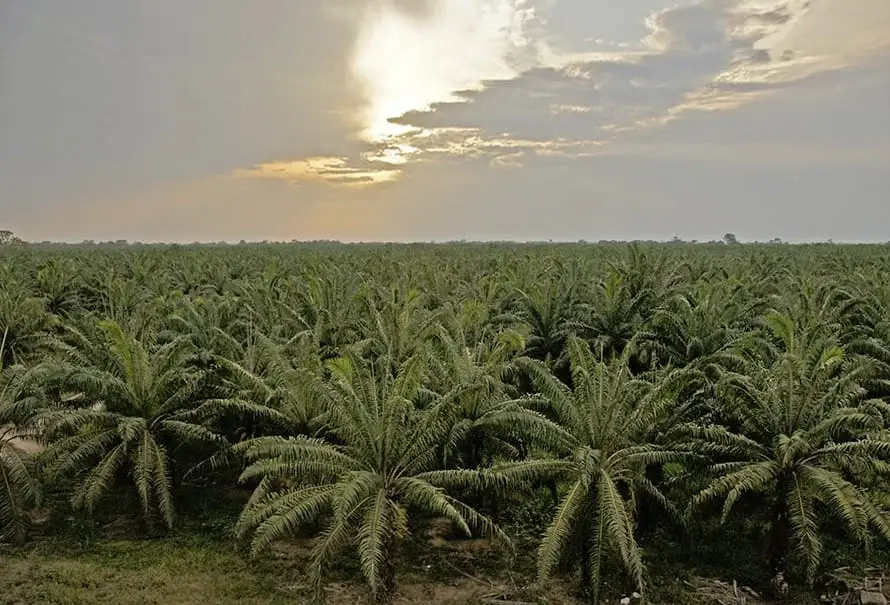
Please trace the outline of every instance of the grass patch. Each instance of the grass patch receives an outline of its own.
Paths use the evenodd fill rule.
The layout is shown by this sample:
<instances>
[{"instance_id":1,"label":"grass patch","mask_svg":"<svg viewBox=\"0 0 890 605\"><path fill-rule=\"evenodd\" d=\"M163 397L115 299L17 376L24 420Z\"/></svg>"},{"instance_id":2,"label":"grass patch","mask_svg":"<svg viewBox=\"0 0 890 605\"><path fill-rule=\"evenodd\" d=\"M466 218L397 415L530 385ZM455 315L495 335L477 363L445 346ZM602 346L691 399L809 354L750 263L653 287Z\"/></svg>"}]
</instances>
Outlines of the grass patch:
<instances>
[{"instance_id":1,"label":"grass patch","mask_svg":"<svg viewBox=\"0 0 890 605\"><path fill-rule=\"evenodd\" d=\"M247 561L231 548L201 539L168 538L156 540L102 542L79 548L52 541L38 543L34 549L0 549L0 605L27 605L38 603L49 605L98 605L102 604L131 605L226 605L230 604L271 605L295 602L280 591L269 566Z\"/></svg>"}]
</instances>

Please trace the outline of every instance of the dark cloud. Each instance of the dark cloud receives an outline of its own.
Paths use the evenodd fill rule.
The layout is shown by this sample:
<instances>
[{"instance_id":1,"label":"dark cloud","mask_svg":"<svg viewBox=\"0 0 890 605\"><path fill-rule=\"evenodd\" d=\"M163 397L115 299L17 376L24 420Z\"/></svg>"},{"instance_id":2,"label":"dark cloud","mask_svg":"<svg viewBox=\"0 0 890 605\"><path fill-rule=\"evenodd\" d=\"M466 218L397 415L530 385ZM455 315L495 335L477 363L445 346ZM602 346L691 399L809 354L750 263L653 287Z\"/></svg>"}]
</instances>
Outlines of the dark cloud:
<instances>
[{"instance_id":1,"label":"dark cloud","mask_svg":"<svg viewBox=\"0 0 890 605\"><path fill-rule=\"evenodd\" d=\"M532 68L513 80L488 82L483 90L460 92L461 102L438 103L426 111L413 111L392 121L426 130L424 136L411 142L435 155L452 153L476 156L514 154L520 149L560 155L589 154L599 145L623 140L642 130L656 129L696 110L728 109L782 89L803 76L784 71L797 66L796 56L773 57L756 43L806 11L807 3L796 0L778 0L770 7L741 0L704 0L655 12L646 21L650 34L643 39L643 49L615 51L553 67ZM447 145L428 135L443 130Z\"/></svg>"},{"instance_id":2,"label":"dark cloud","mask_svg":"<svg viewBox=\"0 0 890 605\"><path fill-rule=\"evenodd\" d=\"M609 58L574 63L560 68L543 67L530 70L513 80L487 83L485 90L460 93L466 102L436 104L431 111L409 113L394 121L413 126L432 129L448 127L471 128L492 134L507 134L515 138L542 139L565 138L598 140L611 138L616 127L628 127L639 121L659 115L683 100L684 96L709 84L717 74L738 61L764 60L763 56L752 54L750 58L739 58L740 44L726 34L730 16L725 2L708 1L658 12L648 21L652 34L646 40L652 49L643 55L638 52L615 53Z\"/></svg>"}]
</instances>

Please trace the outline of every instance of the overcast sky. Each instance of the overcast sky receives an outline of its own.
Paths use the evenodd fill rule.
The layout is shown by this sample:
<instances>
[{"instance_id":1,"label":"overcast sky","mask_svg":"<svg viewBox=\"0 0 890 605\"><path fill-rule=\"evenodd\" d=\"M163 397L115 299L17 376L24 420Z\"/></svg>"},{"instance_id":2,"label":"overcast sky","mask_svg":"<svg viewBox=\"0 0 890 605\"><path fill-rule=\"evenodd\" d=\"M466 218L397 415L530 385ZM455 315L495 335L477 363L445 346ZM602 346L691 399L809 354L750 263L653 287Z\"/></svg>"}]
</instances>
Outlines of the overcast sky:
<instances>
[{"instance_id":1,"label":"overcast sky","mask_svg":"<svg viewBox=\"0 0 890 605\"><path fill-rule=\"evenodd\" d=\"M148 241L271 239L412 240L489 239L717 239L729 231L744 239L890 241L890 0L78 0L0 0L0 225L30 240L126 239Z\"/></svg>"}]
</instances>

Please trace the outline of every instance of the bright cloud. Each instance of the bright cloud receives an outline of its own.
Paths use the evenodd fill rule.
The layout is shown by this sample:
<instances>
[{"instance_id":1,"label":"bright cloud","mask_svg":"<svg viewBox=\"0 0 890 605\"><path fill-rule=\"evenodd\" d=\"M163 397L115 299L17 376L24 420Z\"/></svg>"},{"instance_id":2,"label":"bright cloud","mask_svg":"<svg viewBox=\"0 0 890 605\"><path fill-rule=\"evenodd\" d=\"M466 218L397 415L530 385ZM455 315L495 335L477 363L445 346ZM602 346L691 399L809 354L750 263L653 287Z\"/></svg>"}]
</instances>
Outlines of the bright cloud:
<instances>
[{"instance_id":1,"label":"bright cloud","mask_svg":"<svg viewBox=\"0 0 890 605\"><path fill-rule=\"evenodd\" d=\"M424 12L412 13L390 0L375 0L366 9L355 47L352 68L367 100L359 115L365 139L377 141L406 132L409 128L388 122L409 111L428 109L432 103L458 100L458 91L479 89L485 81L511 79L536 62L536 47L528 31L536 18L534 9L524 0L433 0Z\"/></svg>"},{"instance_id":2,"label":"bright cloud","mask_svg":"<svg viewBox=\"0 0 890 605\"><path fill-rule=\"evenodd\" d=\"M264 178L280 180L296 183L303 181L317 181L353 187L359 187L387 182L395 179L399 175L399 170L376 170L372 168L364 169L348 165L347 158L331 157L316 157L302 160L278 161L260 164L250 169L241 169L234 171L233 176L237 178Z\"/></svg>"}]
</instances>

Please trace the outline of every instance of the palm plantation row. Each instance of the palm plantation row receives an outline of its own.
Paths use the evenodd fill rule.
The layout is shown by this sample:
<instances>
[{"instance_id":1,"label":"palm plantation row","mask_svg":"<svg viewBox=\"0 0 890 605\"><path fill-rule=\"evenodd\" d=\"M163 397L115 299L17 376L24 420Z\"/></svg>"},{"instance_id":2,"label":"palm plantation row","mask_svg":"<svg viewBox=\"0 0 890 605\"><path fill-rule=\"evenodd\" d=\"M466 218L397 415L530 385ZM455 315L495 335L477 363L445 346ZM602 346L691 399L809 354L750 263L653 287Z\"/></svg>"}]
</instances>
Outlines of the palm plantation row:
<instances>
[{"instance_id":1,"label":"palm plantation row","mask_svg":"<svg viewBox=\"0 0 890 605\"><path fill-rule=\"evenodd\" d=\"M758 520L765 572L803 586L818 579L828 539L888 549L890 529L890 252L880 247L370 246L316 246L17 249L0 253L0 428L0 537L23 541L42 494L61 494L77 514L92 516L123 493L148 529L178 525L177 506L184 484L236 484L251 492L233 532L257 556L278 540L312 535L311 576L319 594L337 557L352 552L373 597L383 603L395 595L398 552L423 520L445 518L459 534L490 537L510 550L503 505L525 506L549 497L554 501L537 552L538 580L574 573L584 594L598 602L603 578L617 576L628 590L645 591L645 535L653 526L693 534L704 518ZM22 436L41 442L39 455L23 454Z\"/></svg>"}]
</instances>

